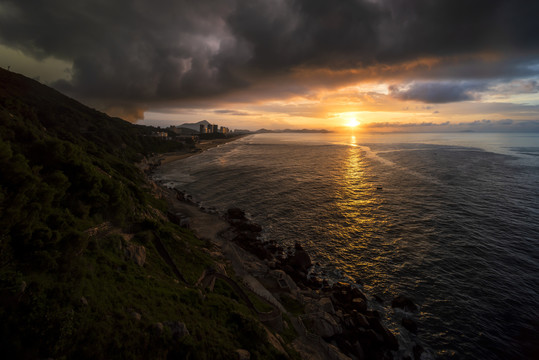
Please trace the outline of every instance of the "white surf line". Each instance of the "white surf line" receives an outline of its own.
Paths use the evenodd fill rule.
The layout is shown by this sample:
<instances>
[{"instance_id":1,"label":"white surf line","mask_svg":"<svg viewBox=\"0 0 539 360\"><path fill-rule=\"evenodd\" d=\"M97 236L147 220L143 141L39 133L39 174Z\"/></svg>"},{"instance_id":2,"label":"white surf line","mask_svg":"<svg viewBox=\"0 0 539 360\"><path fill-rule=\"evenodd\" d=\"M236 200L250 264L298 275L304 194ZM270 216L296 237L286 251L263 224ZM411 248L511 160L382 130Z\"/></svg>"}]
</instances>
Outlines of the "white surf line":
<instances>
[{"instance_id":1,"label":"white surf line","mask_svg":"<svg viewBox=\"0 0 539 360\"><path fill-rule=\"evenodd\" d=\"M370 149L370 147L361 145L355 145L360 149L365 152L366 157L381 163L387 166L392 167L421 179L437 185L442 185L442 183L437 179L433 177L422 174L418 172L397 164L385 158L378 155L379 153L388 152L392 151L385 151L375 152Z\"/></svg>"}]
</instances>

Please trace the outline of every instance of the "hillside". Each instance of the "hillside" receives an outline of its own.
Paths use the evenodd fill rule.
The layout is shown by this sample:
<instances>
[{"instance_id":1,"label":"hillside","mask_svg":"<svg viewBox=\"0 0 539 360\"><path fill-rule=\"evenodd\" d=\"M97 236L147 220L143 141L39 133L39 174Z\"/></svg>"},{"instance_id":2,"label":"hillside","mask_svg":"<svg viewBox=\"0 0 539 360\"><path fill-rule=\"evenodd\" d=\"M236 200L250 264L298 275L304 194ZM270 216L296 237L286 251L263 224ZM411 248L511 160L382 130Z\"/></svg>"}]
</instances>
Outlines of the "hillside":
<instances>
[{"instance_id":1,"label":"hillside","mask_svg":"<svg viewBox=\"0 0 539 360\"><path fill-rule=\"evenodd\" d=\"M200 130L200 125L202 125L206 126L211 124L206 120L203 120L196 123L184 123L178 126L180 128L184 128L192 130L197 132L198 134Z\"/></svg>"},{"instance_id":2,"label":"hillside","mask_svg":"<svg viewBox=\"0 0 539 360\"><path fill-rule=\"evenodd\" d=\"M134 125L89 108L37 82L0 68L0 241L0 350L5 358L31 359L40 358L110 359L119 358L184 358L199 359L236 358L236 349L247 349L253 358L278 358L283 356L267 340L267 334L255 314L226 283L216 282L214 291L203 295L194 284L206 268L216 264L210 255L211 245L196 238L191 232L167 221L167 204L157 196L159 190L145 179L134 163L153 153L186 150L185 145L152 137L153 128Z\"/></svg>"}]
</instances>

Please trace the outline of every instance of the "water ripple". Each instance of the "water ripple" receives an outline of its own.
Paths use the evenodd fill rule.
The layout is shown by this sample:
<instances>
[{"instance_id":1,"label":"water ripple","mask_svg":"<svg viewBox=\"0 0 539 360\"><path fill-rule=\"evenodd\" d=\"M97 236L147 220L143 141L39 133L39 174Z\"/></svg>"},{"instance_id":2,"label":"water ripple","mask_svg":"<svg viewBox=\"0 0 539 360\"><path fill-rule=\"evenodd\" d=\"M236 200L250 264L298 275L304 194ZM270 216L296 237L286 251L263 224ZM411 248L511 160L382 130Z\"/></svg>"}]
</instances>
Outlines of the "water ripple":
<instances>
[{"instance_id":1,"label":"water ripple","mask_svg":"<svg viewBox=\"0 0 539 360\"><path fill-rule=\"evenodd\" d=\"M433 137L441 143L424 143L397 136L357 138L353 140L335 137L327 140L305 141L298 137L286 142L269 137L250 137L161 168L159 176L207 203L223 210L232 206L242 207L265 228L265 236L288 246L300 240L313 255L325 275L334 279L362 279L366 291L386 298L386 305L397 294L406 294L413 297L421 308L419 337L433 356L444 359L474 358L479 359L523 358L528 334L537 335L539 300L539 164L534 146L506 146L498 152L487 151L467 145L466 141L484 141L484 149L493 149L488 136L472 138L470 134L444 141L443 135ZM388 308L386 321L404 341L408 335L399 328L399 314Z\"/></svg>"}]
</instances>

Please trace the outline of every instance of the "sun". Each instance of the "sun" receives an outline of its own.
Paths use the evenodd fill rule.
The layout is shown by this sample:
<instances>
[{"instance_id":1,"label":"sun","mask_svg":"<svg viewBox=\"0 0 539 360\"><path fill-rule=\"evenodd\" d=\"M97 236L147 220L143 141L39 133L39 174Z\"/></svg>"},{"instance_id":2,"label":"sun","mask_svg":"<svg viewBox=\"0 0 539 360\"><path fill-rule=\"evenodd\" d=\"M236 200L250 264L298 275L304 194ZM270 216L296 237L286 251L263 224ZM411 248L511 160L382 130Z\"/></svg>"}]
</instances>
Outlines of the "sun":
<instances>
[{"instance_id":1,"label":"sun","mask_svg":"<svg viewBox=\"0 0 539 360\"><path fill-rule=\"evenodd\" d=\"M352 127L350 128L356 127L360 125L360 123L355 117L351 117L346 124L347 127Z\"/></svg>"},{"instance_id":2,"label":"sun","mask_svg":"<svg viewBox=\"0 0 539 360\"><path fill-rule=\"evenodd\" d=\"M340 123L343 128L348 128L352 130L353 129L354 130L360 126L361 126L361 122L358 120L359 116L358 112L343 112L339 113L334 113L334 116L340 120Z\"/></svg>"}]
</instances>

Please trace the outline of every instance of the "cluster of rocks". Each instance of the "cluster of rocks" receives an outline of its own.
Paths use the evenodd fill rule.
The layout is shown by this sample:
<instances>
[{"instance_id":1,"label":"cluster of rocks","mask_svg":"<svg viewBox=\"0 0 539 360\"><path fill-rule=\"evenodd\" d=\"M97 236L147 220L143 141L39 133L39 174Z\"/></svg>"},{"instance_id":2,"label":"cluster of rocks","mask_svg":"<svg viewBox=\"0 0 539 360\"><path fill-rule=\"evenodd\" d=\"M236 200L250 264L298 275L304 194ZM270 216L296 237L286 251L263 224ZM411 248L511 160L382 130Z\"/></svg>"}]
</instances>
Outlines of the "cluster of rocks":
<instances>
[{"instance_id":1,"label":"cluster of rocks","mask_svg":"<svg viewBox=\"0 0 539 360\"><path fill-rule=\"evenodd\" d=\"M141 267L144 266L146 259L146 248L142 245L138 245L130 242L126 242L122 244L123 251L126 258L134 262Z\"/></svg>"},{"instance_id":2,"label":"cluster of rocks","mask_svg":"<svg viewBox=\"0 0 539 360\"><path fill-rule=\"evenodd\" d=\"M153 325L153 329L155 333L160 335L167 329L170 333L174 340L178 341L185 336L190 335L189 331L184 323L179 321L166 321L164 322L158 322Z\"/></svg>"},{"instance_id":3,"label":"cluster of rocks","mask_svg":"<svg viewBox=\"0 0 539 360\"><path fill-rule=\"evenodd\" d=\"M344 355L352 359L392 359L392 351L399 350L399 344L394 334L382 324L380 314L376 311L368 309L367 298L356 286L341 282L330 285L328 281L308 275L313 264L309 255L298 242L292 249L286 249L272 241L260 241L262 227L248 219L244 211L238 208L230 208L223 216L230 226L228 233L222 235L266 263L272 271L284 272L293 283L293 287L283 286L295 289L293 297L305 306L305 314L300 316L308 335L318 338L331 347L336 348ZM416 312L417 308L413 301L405 297L399 296L392 301L392 308L400 308L408 312ZM409 316L402 319L402 326L413 334L417 333L417 325ZM195 205L190 196L176 189L176 199ZM413 360L420 359L424 349L417 343L413 349ZM168 218L179 224L183 219L179 219L177 214L169 214ZM202 208L206 212L215 212Z\"/></svg>"},{"instance_id":4,"label":"cluster of rocks","mask_svg":"<svg viewBox=\"0 0 539 360\"><path fill-rule=\"evenodd\" d=\"M330 286L326 284L319 290L313 290L312 297L304 296L304 300L307 304L302 319L308 330L323 338L326 342L339 348L341 352L354 359L392 359L392 351L399 351L399 344L394 334L382 324L380 314L376 311L368 309L366 296L357 288L347 283L338 282ZM414 359L419 359L423 350L419 344L414 347Z\"/></svg>"},{"instance_id":5,"label":"cluster of rocks","mask_svg":"<svg viewBox=\"0 0 539 360\"><path fill-rule=\"evenodd\" d=\"M147 175L149 175L153 173L155 169L157 169L160 165L161 167L161 159L154 154L152 154L148 157L144 157L140 162L136 164L138 168L142 171Z\"/></svg>"},{"instance_id":6,"label":"cluster of rocks","mask_svg":"<svg viewBox=\"0 0 539 360\"><path fill-rule=\"evenodd\" d=\"M232 226L232 234L228 237L242 248L262 260L269 260L273 258L272 252L258 238L262 230L261 226L247 219L244 211L238 208L232 208L227 210L224 216L225 220Z\"/></svg>"},{"instance_id":7,"label":"cluster of rocks","mask_svg":"<svg viewBox=\"0 0 539 360\"><path fill-rule=\"evenodd\" d=\"M392 352L399 350L399 344L395 335L382 324L380 314L376 311L368 309L367 298L357 287L347 283L340 282L330 285L328 281L307 275L313 264L309 255L299 243L287 251L273 242L262 242L258 238L262 228L248 220L241 209L234 208L228 210L224 217L232 227L233 235L228 237L241 247L266 262L273 271L281 271L294 281L298 291L292 294L297 301L305 305L305 314L300 317L309 335L322 339L326 343L338 348L341 353L353 359L392 359ZM417 311L417 306L408 297L400 296L392 301L392 308L399 308L411 313ZM403 327L413 333L417 333L417 325L409 316L402 320ZM424 349L417 343L413 349L413 359L420 359Z\"/></svg>"}]
</instances>

